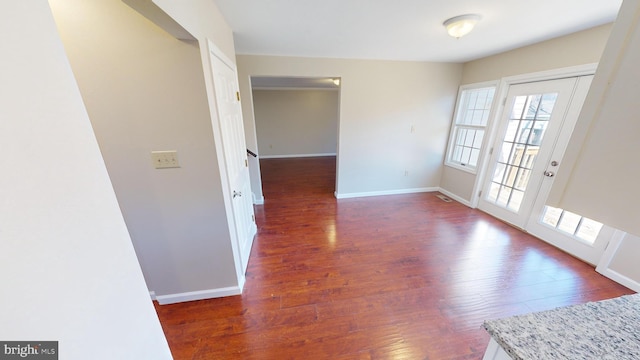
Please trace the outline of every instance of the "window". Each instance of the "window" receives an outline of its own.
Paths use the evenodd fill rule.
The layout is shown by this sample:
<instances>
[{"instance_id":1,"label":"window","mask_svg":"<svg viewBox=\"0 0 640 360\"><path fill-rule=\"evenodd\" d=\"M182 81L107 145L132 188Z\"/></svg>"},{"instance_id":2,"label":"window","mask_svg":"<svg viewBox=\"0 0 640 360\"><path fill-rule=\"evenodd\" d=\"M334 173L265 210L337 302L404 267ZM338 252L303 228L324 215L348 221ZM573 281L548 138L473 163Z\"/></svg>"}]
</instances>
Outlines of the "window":
<instances>
[{"instance_id":1,"label":"window","mask_svg":"<svg viewBox=\"0 0 640 360\"><path fill-rule=\"evenodd\" d=\"M603 226L603 224L596 221L562 209L548 206L545 206L541 221L542 223L583 241L590 245L594 243Z\"/></svg>"},{"instance_id":2,"label":"window","mask_svg":"<svg viewBox=\"0 0 640 360\"><path fill-rule=\"evenodd\" d=\"M460 88L456 110L450 136L448 152L445 164L457 168L470 172L475 173L481 152L484 137L494 97L496 87L494 83L490 84L485 83L481 84L465 85Z\"/></svg>"}]
</instances>

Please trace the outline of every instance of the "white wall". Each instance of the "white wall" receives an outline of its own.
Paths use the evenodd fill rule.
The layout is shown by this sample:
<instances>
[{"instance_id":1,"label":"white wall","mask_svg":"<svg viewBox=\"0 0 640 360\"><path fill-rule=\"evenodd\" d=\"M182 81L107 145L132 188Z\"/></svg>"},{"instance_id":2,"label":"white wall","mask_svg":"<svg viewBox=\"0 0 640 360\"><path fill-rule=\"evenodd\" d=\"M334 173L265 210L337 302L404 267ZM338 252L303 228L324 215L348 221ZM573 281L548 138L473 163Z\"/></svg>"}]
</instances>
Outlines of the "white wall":
<instances>
[{"instance_id":1,"label":"white wall","mask_svg":"<svg viewBox=\"0 0 640 360\"><path fill-rule=\"evenodd\" d=\"M56 19L88 110L117 195L149 287L159 298L200 291L210 292L202 297L213 295L217 289L225 289L239 285L224 197L223 174L219 168L220 160L212 125L215 108L209 103L201 50L197 42L185 42L175 39L122 2L109 0L51 0ZM179 169L154 169L149 155L152 150L178 150ZM197 8L192 2L182 2L183 9ZM197 26L193 34L197 37L204 37ZM230 31L224 31L221 40L232 36ZM182 14L192 14L184 9Z\"/></svg>"},{"instance_id":2,"label":"white wall","mask_svg":"<svg viewBox=\"0 0 640 360\"><path fill-rule=\"evenodd\" d=\"M0 298L0 340L58 340L60 359L171 359L171 354L151 302L90 123L54 23L48 4L45 0L0 2L0 45L4 53L0 72L0 148L4 155L0 160L3 170L0 176L0 279L2 294Z\"/></svg>"},{"instance_id":3,"label":"white wall","mask_svg":"<svg viewBox=\"0 0 640 360\"><path fill-rule=\"evenodd\" d=\"M214 2L210 0L184 0L180 1L168 0L151 0L156 4L198 40L200 47L201 62L203 67L206 91L209 107L209 113L213 128L214 142L218 164L224 164L223 147L221 136L221 127L217 112L217 108L212 70L210 63L211 51L210 44L213 44L226 59L228 63L235 64L235 51L232 31ZM232 194L225 166L219 166L222 195L227 216L226 226L229 233L234 256L235 274L237 281L236 287L241 291L245 278L244 270L242 264L233 215ZM249 157L250 168L257 163L257 159ZM254 127L244 131L249 134L255 134ZM259 171L258 175L252 174L251 182L256 176L259 180ZM216 223L220 226L224 226L221 221ZM215 241L227 241L221 238ZM230 292L237 292L234 288Z\"/></svg>"},{"instance_id":4,"label":"white wall","mask_svg":"<svg viewBox=\"0 0 640 360\"><path fill-rule=\"evenodd\" d=\"M305 89L307 90L256 90L252 92L259 153L261 158L270 157L285 157L336 154L339 107L339 91L334 91Z\"/></svg>"},{"instance_id":5,"label":"white wall","mask_svg":"<svg viewBox=\"0 0 640 360\"><path fill-rule=\"evenodd\" d=\"M639 183L640 173L637 156L640 151L640 122L637 115L638 101L637 90L640 83L640 71L638 67L640 60L640 0L625 0L623 4L599 66L578 123L570 141L565 159L565 165L560 170L553 188L552 203L637 236L640 235L639 211L640 197Z\"/></svg>"},{"instance_id":6,"label":"white wall","mask_svg":"<svg viewBox=\"0 0 640 360\"><path fill-rule=\"evenodd\" d=\"M339 197L385 193L430 190L438 187L441 175L444 152L456 95L461 76L462 64L363 60L326 59L239 55L237 59L241 93L250 94L250 76L341 77L339 142L338 146L337 193ZM244 108L245 128L253 127L253 104L247 104L247 96L244 96Z\"/></svg>"},{"instance_id":7,"label":"white wall","mask_svg":"<svg viewBox=\"0 0 640 360\"><path fill-rule=\"evenodd\" d=\"M640 291L637 284L640 284L640 266L638 266L637 256L640 252L640 237L627 234L620 242L608 267L611 270L633 281L631 284L627 284L623 283L623 285L629 286L636 283L636 286L630 288Z\"/></svg>"},{"instance_id":8,"label":"white wall","mask_svg":"<svg viewBox=\"0 0 640 360\"><path fill-rule=\"evenodd\" d=\"M485 81L496 80L503 77L555 69L598 62L604 49L612 28L612 23L600 26L513 50L465 63L463 73L462 84L467 84Z\"/></svg>"},{"instance_id":9,"label":"white wall","mask_svg":"<svg viewBox=\"0 0 640 360\"><path fill-rule=\"evenodd\" d=\"M209 0L183 0L179 1L171 0L150 0L157 5L184 28L192 35L199 40L203 50L207 39L213 42L231 61L235 63L235 50L232 30L213 1ZM202 56L207 55L207 51L202 51ZM202 61L205 64L209 63Z\"/></svg>"},{"instance_id":10,"label":"white wall","mask_svg":"<svg viewBox=\"0 0 640 360\"><path fill-rule=\"evenodd\" d=\"M497 80L505 77L586 64L597 63L601 56L611 30L612 25L608 24L554 39L466 63L463 70L462 84L469 84L479 82ZM445 166L441 182L441 187L451 193L471 203L473 189L476 179L476 175L453 168Z\"/></svg>"}]
</instances>

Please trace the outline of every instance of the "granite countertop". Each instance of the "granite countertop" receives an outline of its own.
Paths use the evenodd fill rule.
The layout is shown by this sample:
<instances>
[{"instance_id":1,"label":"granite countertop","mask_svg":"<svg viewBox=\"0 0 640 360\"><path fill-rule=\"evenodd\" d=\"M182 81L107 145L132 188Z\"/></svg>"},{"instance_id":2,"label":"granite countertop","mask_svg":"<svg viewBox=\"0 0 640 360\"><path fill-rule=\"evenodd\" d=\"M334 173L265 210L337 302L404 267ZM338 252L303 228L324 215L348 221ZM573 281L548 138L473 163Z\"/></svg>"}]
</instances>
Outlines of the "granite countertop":
<instances>
[{"instance_id":1,"label":"granite countertop","mask_svg":"<svg viewBox=\"0 0 640 360\"><path fill-rule=\"evenodd\" d=\"M607 300L559 308L551 310L484 322L483 326L497 343L515 360L545 359L613 359L617 360L630 359L640 359L640 293Z\"/></svg>"}]
</instances>

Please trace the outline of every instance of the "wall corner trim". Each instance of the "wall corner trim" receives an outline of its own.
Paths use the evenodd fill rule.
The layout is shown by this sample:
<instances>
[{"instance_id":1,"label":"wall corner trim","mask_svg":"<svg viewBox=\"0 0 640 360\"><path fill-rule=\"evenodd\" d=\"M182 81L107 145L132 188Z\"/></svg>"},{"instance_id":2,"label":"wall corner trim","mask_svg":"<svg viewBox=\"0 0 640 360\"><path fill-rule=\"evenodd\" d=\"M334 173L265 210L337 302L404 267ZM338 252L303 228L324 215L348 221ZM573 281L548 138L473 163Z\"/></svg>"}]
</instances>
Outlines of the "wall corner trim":
<instances>
[{"instance_id":1,"label":"wall corner trim","mask_svg":"<svg viewBox=\"0 0 640 360\"><path fill-rule=\"evenodd\" d=\"M165 12L151 0L121 0L127 5L168 33L174 37L180 40L194 41L197 39L181 25Z\"/></svg>"},{"instance_id":2,"label":"wall corner trim","mask_svg":"<svg viewBox=\"0 0 640 360\"><path fill-rule=\"evenodd\" d=\"M234 287L229 287L196 291L156 296L156 299L160 305L172 304L175 303L199 300L229 296L238 295L242 294L242 288L238 286L232 286Z\"/></svg>"}]
</instances>

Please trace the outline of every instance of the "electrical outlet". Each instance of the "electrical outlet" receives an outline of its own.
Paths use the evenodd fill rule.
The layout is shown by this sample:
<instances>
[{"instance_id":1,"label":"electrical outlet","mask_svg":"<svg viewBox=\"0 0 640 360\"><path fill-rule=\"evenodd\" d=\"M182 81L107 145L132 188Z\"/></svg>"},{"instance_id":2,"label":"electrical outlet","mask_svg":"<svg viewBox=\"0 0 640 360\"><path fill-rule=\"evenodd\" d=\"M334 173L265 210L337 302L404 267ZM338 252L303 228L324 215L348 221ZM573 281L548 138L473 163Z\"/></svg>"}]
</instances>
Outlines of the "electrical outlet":
<instances>
[{"instance_id":1,"label":"electrical outlet","mask_svg":"<svg viewBox=\"0 0 640 360\"><path fill-rule=\"evenodd\" d=\"M153 165L156 169L167 168L180 168L177 157L177 151L173 150L171 151L152 151L151 156Z\"/></svg>"}]
</instances>

